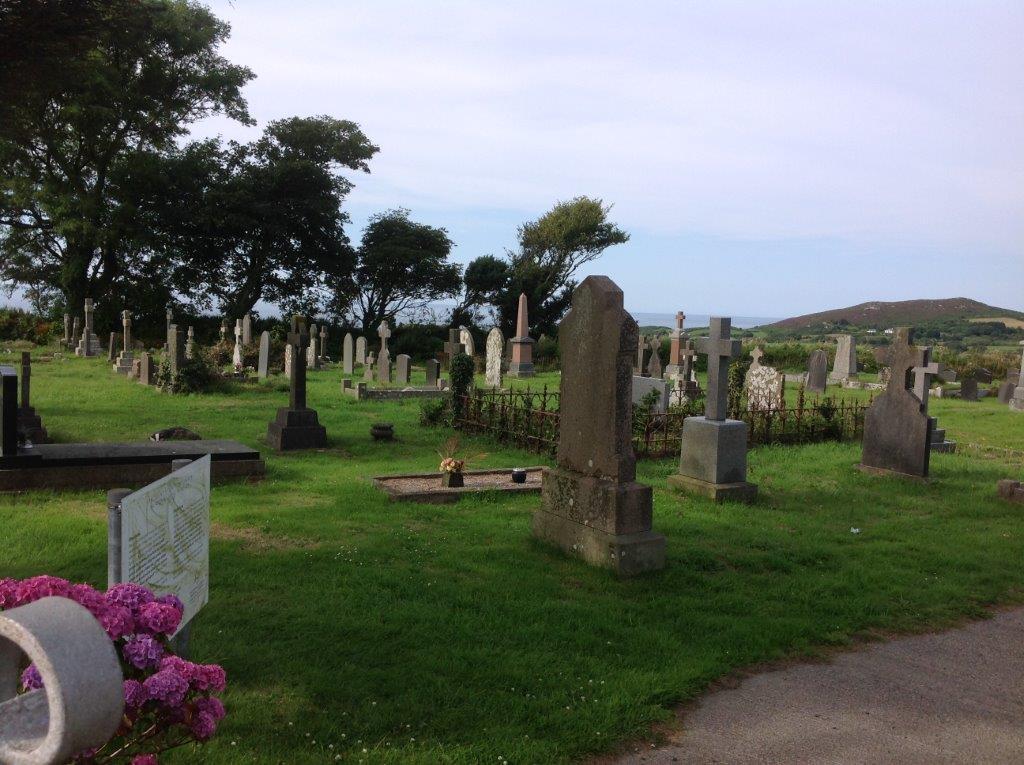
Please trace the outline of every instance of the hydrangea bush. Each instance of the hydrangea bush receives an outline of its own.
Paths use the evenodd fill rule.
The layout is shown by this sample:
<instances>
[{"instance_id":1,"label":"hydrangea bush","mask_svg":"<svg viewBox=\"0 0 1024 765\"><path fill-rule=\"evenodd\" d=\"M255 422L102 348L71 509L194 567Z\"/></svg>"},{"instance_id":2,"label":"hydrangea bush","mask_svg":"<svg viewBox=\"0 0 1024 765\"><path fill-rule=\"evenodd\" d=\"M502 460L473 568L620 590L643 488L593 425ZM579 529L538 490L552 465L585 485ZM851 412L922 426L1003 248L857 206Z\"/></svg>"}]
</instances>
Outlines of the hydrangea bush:
<instances>
[{"instance_id":1,"label":"hydrangea bush","mask_svg":"<svg viewBox=\"0 0 1024 765\"><path fill-rule=\"evenodd\" d=\"M183 605L175 595L156 596L146 587L129 583L116 585L103 593L86 584L73 584L61 578L44 575L22 580L0 579L0 611L24 605L48 596L66 597L80 604L92 613L114 643L120 659L124 678L125 707L121 724L115 736L101 748L78 753L73 761L82 765L129 761L133 765L157 765L159 753L192 742L205 742L212 737L225 714L224 706L217 696L225 690L225 671L218 665L193 663L174 655L169 644L169 637L177 628L183 615ZM43 680L35 665L29 664L21 675L21 692L43 687Z\"/></svg>"}]
</instances>

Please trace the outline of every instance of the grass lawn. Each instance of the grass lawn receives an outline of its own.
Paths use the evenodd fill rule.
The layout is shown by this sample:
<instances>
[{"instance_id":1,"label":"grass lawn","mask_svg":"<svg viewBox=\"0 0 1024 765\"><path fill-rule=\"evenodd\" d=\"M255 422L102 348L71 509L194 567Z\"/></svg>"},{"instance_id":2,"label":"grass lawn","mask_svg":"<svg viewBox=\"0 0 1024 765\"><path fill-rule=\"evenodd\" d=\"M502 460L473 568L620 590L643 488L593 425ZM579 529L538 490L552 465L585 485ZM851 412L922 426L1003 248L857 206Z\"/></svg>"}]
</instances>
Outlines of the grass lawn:
<instances>
[{"instance_id":1,"label":"grass lawn","mask_svg":"<svg viewBox=\"0 0 1024 765\"><path fill-rule=\"evenodd\" d=\"M640 463L639 479L655 486L655 530L668 537L668 566L662 573L622 582L530 540L529 522L537 497L476 497L448 507L391 503L368 482L377 473L432 471L446 433L418 425L418 403L357 403L340 394L339 371L310 372L309 398L332 440L326 451L267 457L266 480L212 489L211 600L193 628L193 658L223 663L229 674L228 718L210 745L169 758L175 762L319 763L336 761L398 763L563 762L606 751L670 716L670 705L698 694L708 683L739 667L782 657L809 654L868 634L929 629L982 615L991 604L1024 601L1024 529L1019 508L995 499L995 481L1014 472L998 459L936 454L930 485L866 476L853 469L860 447L834 444L753 450L750 478L761 486L759 502L751 507L680 498L665 488L673 460ZM263 449L267 423L288 398L281 382L225 393L174 398L117 377L99 360L68 359L33 366L33 402L56 440L142 439L158 428L181 424L211 438L233 438ZM106 544L104 491L0 496L0 577L47 573L104 585ZM932 409L953 438L1023 449L1024 417L987 402L935 401ZM540 464L545 459L484 441L471 441L466 448L489 453L476 467ZM394 422L398 441L374 444L367 430L378 419Z\"/></svg>"}]
</instances>

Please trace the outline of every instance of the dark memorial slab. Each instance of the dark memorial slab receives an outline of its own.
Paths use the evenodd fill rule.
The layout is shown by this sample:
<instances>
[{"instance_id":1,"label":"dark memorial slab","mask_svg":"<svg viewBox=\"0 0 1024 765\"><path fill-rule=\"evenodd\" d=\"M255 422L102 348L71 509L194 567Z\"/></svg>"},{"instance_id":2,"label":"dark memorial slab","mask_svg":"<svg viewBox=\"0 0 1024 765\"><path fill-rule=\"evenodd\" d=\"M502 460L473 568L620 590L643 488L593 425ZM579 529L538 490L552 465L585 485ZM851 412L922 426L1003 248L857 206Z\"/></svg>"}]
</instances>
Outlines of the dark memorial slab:
<instances>
[{"instance_id":1,"label":"dark memorial slab","mask_svg":"<svg viewBox=\"0 0 1024 765\"><path fill-rule=\"evenodd\" d=\"M912 330L906 327L896 329L894 342L891 348L891 375L886 391L873 401L865 416L865 420L861 463L858 467L865 472L880 474L891 474L919 479L927 479L934 421L928 416L925 403L909 389L911 373L916 368L926 369L930 367L928 355L924 349L914 346ZM918 376L917 384L926 400L933 372L925 371Z\"/></svg>"},{"instance_id":2,"label":"dark memorial slab","mask_svg":"<svg viewBox=\"0 0 1024 765\"><path fill-rule=\"evenodd\" d=\"M665 537L652 531L652 488L635 481L635 458L632 446L632 365L638 337L638 325L623 308L623 292L606 276L589 276L574 290L571 309L559 327L559 346L562 350L561 417L556 467L543 470L541 508L534 514L532 527L534 536L590 563L629 576L665 567Z\"/></svg>"},{"instance_id":3,"label":"dark memorial slab","mask_svg":"<svg viewBox=\"0 0 1024 765\"><path fill-rule=\"evenodd\" d=\"M302 362L307 358L307 349L310 343L310 335L307 329L305 316L293 316L291 320L291 330L287 337L287 342L292 351L294 360L289 369L290 389L290 402L288 407L279 409L275 420L268 424L268 441L272 447L279 451L286 451L326 447L326 429L319 424L317 412L306 405L306 364Z\"/></svg>"},{"instance_id":4,"label":"dark memorial slab","mask_svg":"<svg viewBox=\"0 0 1024 765\"><path fill-rule=\"evenodd\" d=\"M21 398L17 413L17 429L20 437L35 444L47 443L49 439L47 432L34 408L31 404L30 392L31 374L31 353L22 351L21 376Z\"/></svg>"},{"instance_id":5,"label":"dark memorial slab","mask_svg":"<svg viewBox=\"0 0 1024 765\"><path fill-rule=\"evenodd\" d=\"M817 349L811 353L808 362L808 370L805 388L808 392L817 393L824 393L826 387L828 375L828 357L827 352L821 349Z\"/></svg>"},{"instance_id":6,"label":"dark memorial slab","mask_svg":"<svg viewBox=\"0 0 1024 765\"><path fill-rule=\"evenodd\" d=\"M709 337L698 340L698 350L708 355L707 391L704 417L686 417L683 424L679 470L668 478L668 483L676 489L705 496L717 502L726 500L752 502L757 496L757 486L746 481L747 467L747 425L744 421L727 419L729 362L740 354L741 346L740 341L731 339L731 318L711 317Z\"/></svg>"},{"instance_id":7,"label":"dark memorial slab","mask_svg":"<svg viewBox=\"0 0 1024 765\"><path fill-rule=\"evenodd\" d=\"M963 401L977 402L979 400L978 389L978 380L974 377L967 377L961 380L960 396Z\"/></svg>"}]
</instances>

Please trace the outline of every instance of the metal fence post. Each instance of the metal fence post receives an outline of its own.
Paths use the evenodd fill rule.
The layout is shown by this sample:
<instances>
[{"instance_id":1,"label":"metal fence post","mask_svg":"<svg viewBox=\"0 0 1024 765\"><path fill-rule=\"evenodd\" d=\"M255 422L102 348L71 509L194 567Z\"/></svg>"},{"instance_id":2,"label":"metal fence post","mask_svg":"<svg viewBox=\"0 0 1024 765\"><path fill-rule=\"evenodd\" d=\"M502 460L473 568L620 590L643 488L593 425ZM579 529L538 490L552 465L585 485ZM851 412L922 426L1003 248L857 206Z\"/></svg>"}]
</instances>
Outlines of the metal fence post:
<instances>
[{"instance_id":1,"label":"metal fence post","mask_svg":"<svg viewBox=\"0 0 1024 765\"><path fill-rule=\"evenodd\" d=\"M124 499L132 493L130 489L114 489L107 492L108 528L108 588L118 584L122 583L122 547L121 542L122 520L122 511L121 504Z\"/></svg>"}]
</instances>

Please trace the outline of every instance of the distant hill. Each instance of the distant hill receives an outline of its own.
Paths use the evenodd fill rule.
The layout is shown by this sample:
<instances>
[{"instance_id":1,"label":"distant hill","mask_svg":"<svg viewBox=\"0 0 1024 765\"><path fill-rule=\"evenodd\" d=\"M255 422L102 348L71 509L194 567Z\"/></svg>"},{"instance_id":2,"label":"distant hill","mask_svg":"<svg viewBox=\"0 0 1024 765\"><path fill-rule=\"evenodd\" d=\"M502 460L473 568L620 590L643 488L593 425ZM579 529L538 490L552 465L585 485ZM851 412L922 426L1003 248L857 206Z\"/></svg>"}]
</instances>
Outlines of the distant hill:
<instances>
[{"instance_id":1,"label":"distant hill","mask_svg":"<svg viewBox=\"0 0 1024 765\"><path fill-rule=\"evenodd\" d=\"M906 325L910 326L934 320L955 318L980 320L1005 321L1024 319L1024 313L991 306L966 298L958 297L948 299L889 302L873 301L849 307L795 317L776 322L767 326L788 329L797 329L830 325L852 325L860 327L880 329Z\"/></svg>"}]
</instances>

